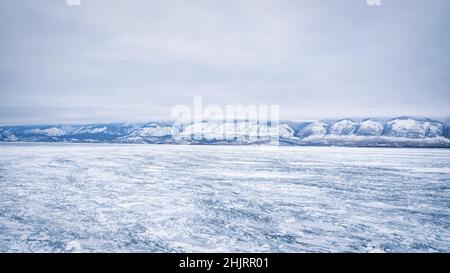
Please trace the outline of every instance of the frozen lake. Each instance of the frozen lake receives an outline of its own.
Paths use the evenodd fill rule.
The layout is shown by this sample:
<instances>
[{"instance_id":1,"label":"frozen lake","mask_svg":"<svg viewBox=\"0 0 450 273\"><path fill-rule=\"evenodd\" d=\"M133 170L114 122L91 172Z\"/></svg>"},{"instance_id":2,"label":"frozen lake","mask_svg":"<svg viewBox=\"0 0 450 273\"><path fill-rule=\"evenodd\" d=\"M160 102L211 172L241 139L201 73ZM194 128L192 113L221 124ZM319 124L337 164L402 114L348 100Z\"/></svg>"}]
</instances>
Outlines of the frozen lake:
<instances>
[{"instance_id":1,"label":"frozen lake","mask_svg":"<svg viewBox=\"0 0 450 273\"><path fill-rule=\"evenodd\" d=\"M0 144L0 252L58 252L71 251L94 252L282 252L450 252L450 149L327 148L323 147L189 146L155 145L42 144Z\"/></svg>"}]
</instances>

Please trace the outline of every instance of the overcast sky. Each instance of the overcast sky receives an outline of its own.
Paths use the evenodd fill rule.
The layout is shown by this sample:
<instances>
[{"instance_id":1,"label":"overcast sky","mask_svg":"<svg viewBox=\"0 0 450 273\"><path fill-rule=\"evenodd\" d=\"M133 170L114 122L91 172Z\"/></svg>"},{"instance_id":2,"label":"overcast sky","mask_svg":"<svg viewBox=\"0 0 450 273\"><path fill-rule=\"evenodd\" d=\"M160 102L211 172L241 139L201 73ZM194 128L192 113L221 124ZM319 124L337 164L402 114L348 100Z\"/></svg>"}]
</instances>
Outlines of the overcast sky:
<instances>
[{"instance_id":1,"label":"overcast sky","mask_svg":"<svg viewBox=\"0 0 450 273\"><path fill-rule=\"evenodd\" d=\"M280 104L281 118L294 120L342 117L368 117L405 116L450 117L450 0L383 0L380 7L371 7L363 0L203 0L160 0L82 0L81 6L68 6L65 0L0 0L0 124L109 122L118 121L144 121L170 118L171 108L177 104L193 104L193 96L202 96L205 104Z\"/></svg>"}]
</instances>

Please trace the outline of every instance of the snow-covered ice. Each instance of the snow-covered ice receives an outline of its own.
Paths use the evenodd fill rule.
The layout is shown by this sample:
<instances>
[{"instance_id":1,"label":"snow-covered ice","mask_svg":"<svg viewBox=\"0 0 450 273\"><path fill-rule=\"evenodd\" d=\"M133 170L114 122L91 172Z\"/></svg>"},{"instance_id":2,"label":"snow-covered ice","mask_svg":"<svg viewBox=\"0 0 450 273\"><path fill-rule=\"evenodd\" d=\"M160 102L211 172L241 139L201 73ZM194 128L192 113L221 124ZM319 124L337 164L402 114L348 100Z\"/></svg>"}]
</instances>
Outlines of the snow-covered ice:
<instances>
[{"instance_id":1,"label":"snow-covered ice","mask_svg":"<svg viewBox=\"0 0 450 273\"><path fill-rule=\"evenodd\" d=\"M185 251L240 252L450 252L450 149L423 149L239 146L131 145L97 144L0 144L0 252L181 252Z\"/></svg>"}]
</instances>

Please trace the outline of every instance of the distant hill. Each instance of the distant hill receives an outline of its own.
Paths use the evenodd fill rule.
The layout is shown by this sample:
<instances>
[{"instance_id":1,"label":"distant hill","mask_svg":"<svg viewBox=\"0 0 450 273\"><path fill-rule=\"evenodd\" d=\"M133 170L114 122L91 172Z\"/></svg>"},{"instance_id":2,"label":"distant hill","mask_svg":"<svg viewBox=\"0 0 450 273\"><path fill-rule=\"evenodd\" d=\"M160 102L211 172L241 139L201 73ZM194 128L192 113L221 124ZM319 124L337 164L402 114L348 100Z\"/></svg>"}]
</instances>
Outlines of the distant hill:
<instances>
[{"instance_id":1,"label":"distant hill","mask_svg":"<svg viewBox=\"0 0 450 273\"><path fill-rule=\"evenodd\" d=\"M236 145L273 144L273 137L279 135L279 145L326 146L396 147L435 147L450 148L450 122L421 118L402 117L387 120L373 119L365 119L361 120L347 119L304 122L283 121L276 126L270 126L250 121L237 121L229 123L215 121L180 125L176 127L177 135L173 134L174 130L171 123L165 122L137 123L114 123L104 124L68 125L0 126L0 142L62 142L85 143L127 143L184 144L221 144ZM227 138L220 137L227 131Z\"/></svg>"}]
</instances>

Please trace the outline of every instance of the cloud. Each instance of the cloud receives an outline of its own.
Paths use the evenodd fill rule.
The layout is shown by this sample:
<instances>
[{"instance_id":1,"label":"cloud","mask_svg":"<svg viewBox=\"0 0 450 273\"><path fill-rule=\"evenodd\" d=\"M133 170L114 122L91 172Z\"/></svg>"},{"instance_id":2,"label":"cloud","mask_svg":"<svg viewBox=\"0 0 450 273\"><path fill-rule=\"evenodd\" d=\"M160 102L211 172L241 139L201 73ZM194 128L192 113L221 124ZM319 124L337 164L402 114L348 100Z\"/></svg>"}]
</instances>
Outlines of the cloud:
<instances>
[{"instance_id":1,"label":"cloud","mask_svg":"<svg viewBox=\"0 0 450 273\"><path fill-rule=\"evenodd\" d=\"M169 117L171 107L177 104L191 104L194 96L202 96L206 103L225 104L279 104L282 117L299 119L308 117L409 115L450 116L448 104L450 98L448 73L449 69L447 27L449 23L449 2L444 0L428 1L388 1L375 8L360 0L340 1L310 0L254 1L150 1L138 0L130 1L108 0L83 1L80 6L69 6L63 1L1 1L0 6L0 109L0 123L31 122L128 121Z\"/></svg>"}]
</instances>

